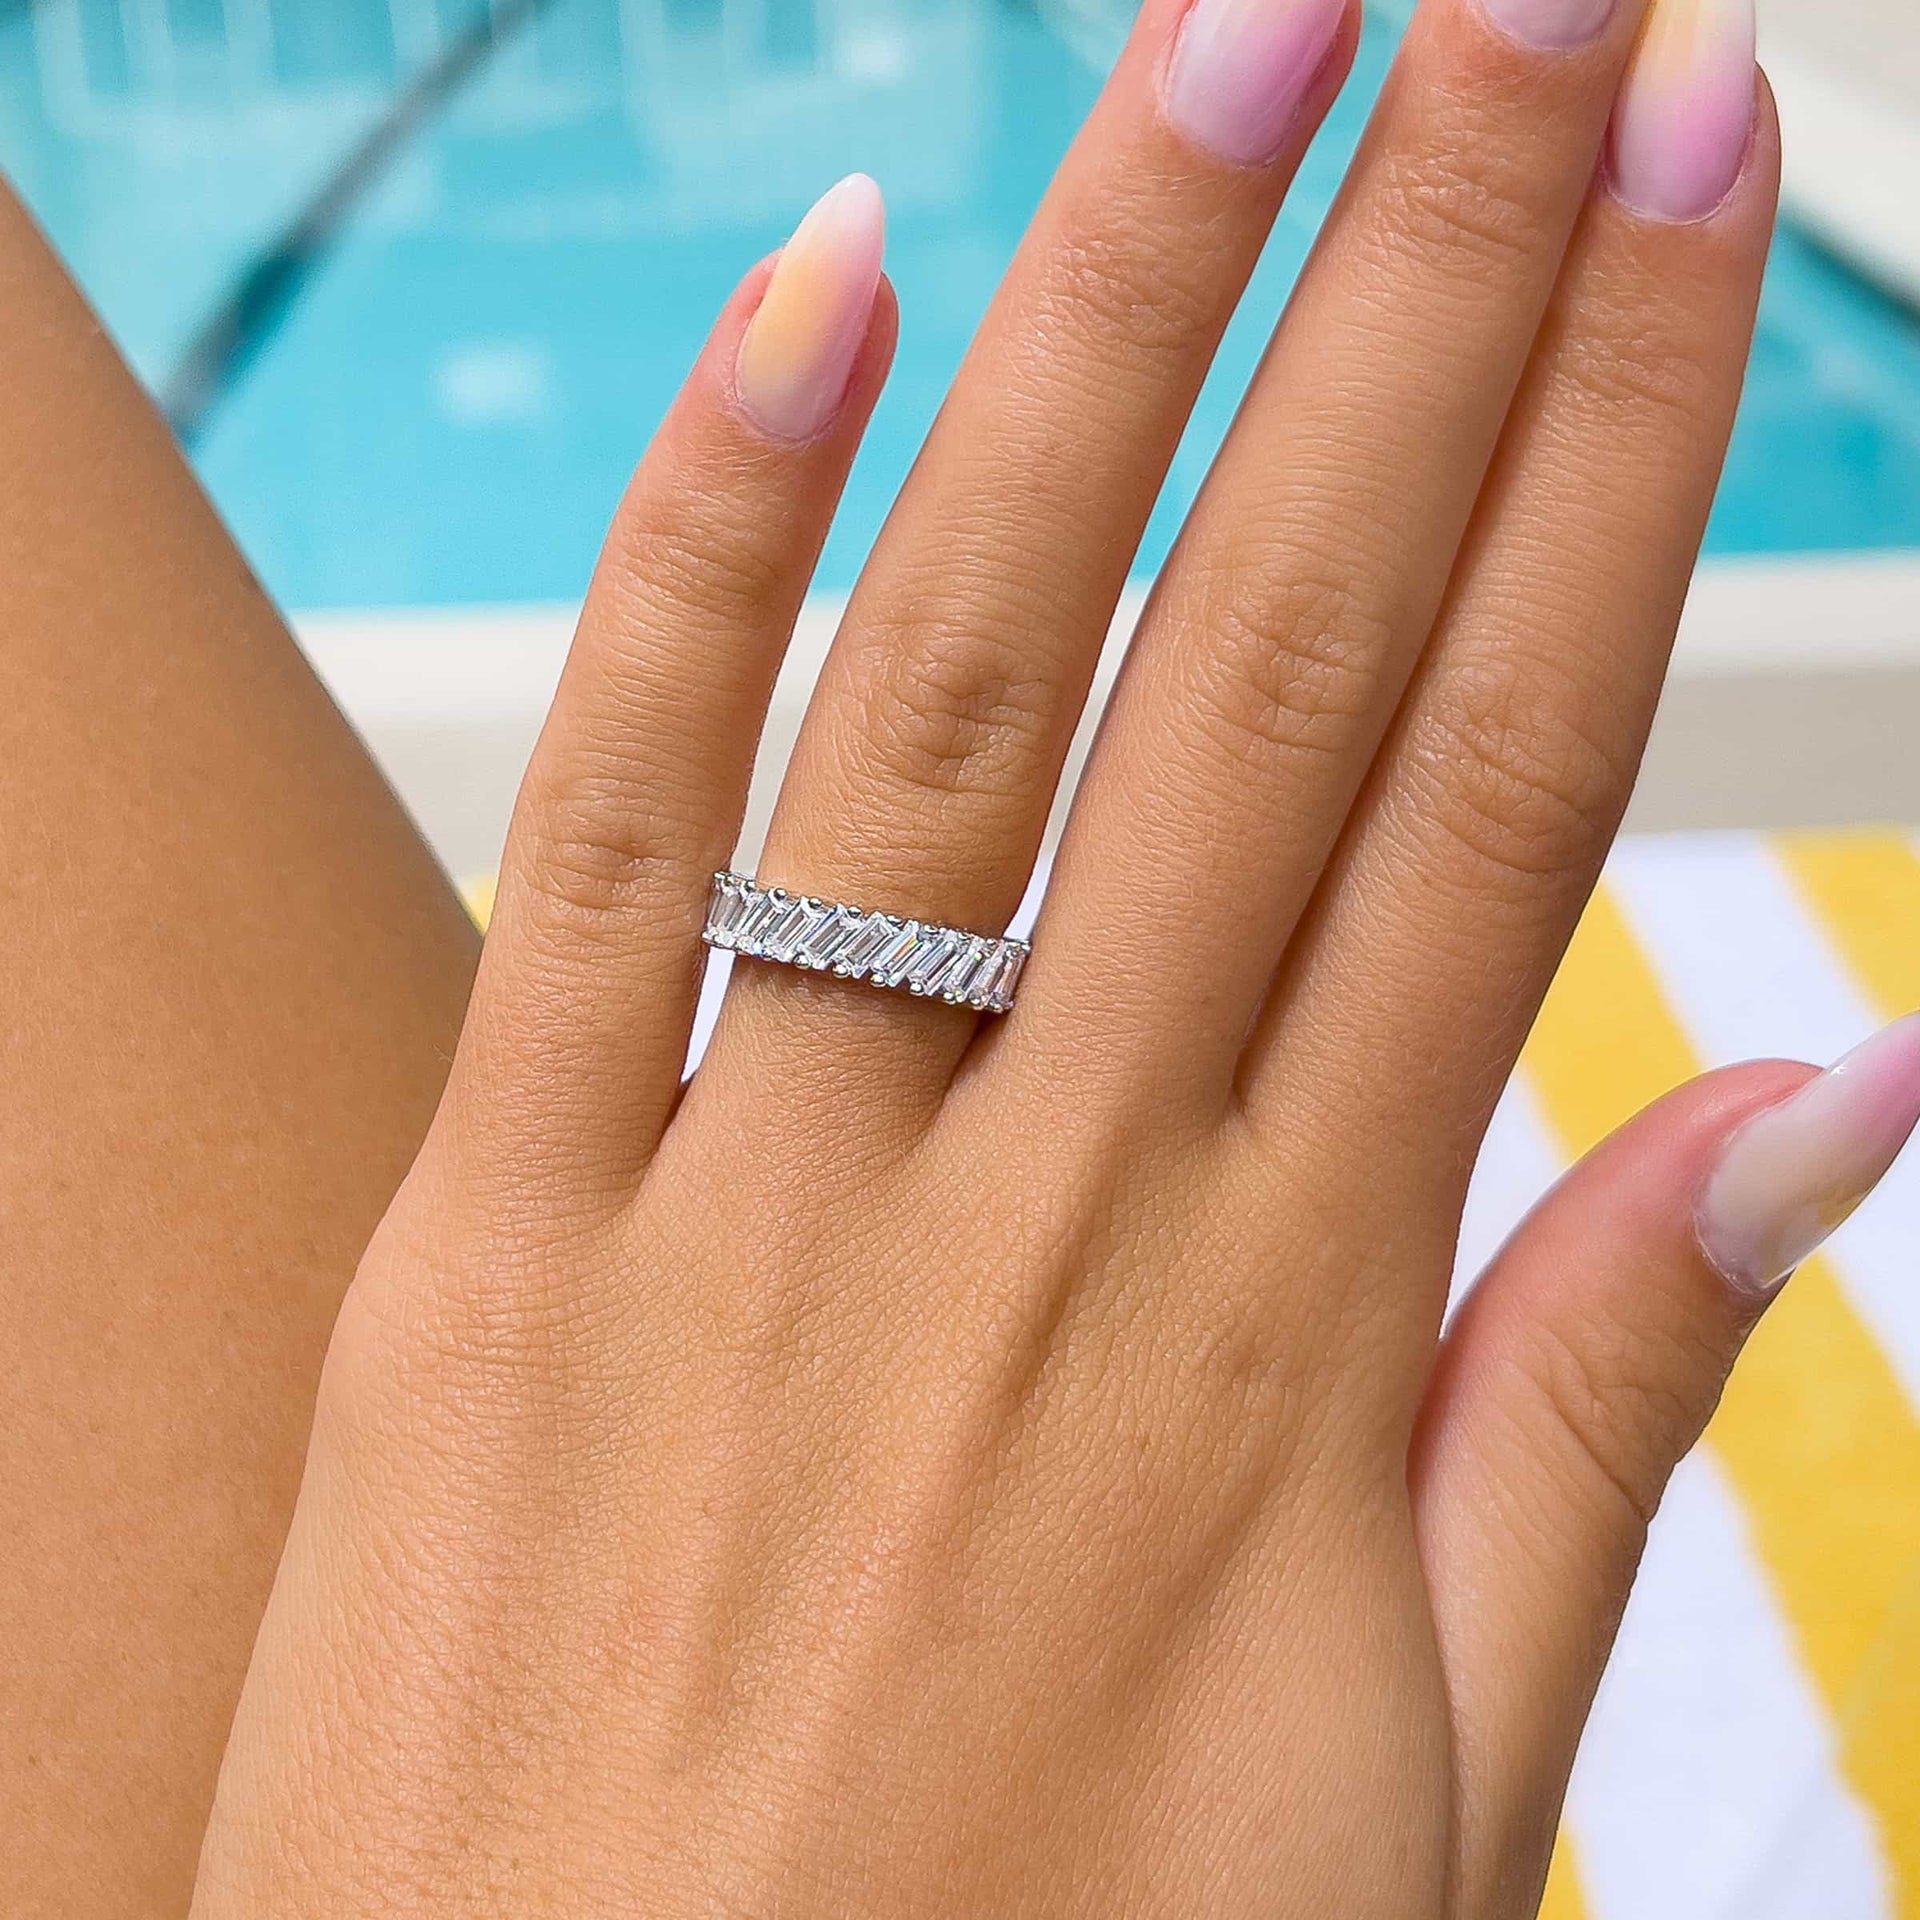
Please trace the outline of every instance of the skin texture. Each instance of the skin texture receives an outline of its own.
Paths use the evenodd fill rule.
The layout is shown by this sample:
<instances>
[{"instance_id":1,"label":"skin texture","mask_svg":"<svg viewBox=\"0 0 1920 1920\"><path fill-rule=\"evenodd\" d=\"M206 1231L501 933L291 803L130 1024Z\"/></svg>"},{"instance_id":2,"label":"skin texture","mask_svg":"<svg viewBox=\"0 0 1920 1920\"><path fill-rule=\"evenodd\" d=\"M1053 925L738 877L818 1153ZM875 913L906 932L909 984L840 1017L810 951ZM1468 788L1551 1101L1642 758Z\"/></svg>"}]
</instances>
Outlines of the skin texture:
<instances>
[{"instance_id":1,"label":"skin texture","mask_svg":"<svg viewBox=\"0 0 1920 1920\"><path fill-rule=\"evenodd\" d=\"M1519 1920L1535 1903L1572 1748L1664 1479L1703 1425L1758 1307L1701 1253L1698 1200L1731 1137L1806 1084L1808 1068L1746 1068L1675 1095L1555 1192L1440 1340L1466 1169L1625 804L1732 419L1774 202L1777 136L1762 87L1740 181L1712 219L1681 226L1631 214L1600 179L1605 136L1640 21L1631 7L1575 50L1522 46L1470 0L1430 0L1417 17L1351 181L1147 612L1070 823L1016 1011L1004 1023L765 965L740 968L701 1072L681 1088L708 877L730 854L770 681L888 357L895 315L883 289L833 422L804 443L768 434L738 402L739 344L772 269L742 286L623 502L514 822L495 919L445 1100L340 1314L292 1533L229 1748L194 1905L195 1917L1196 1915ZM1099 643L1192 398L1354 34L1352 19L1275 161L1243 167L1180 132L1163 105L1180 7L1154 0L1033 226L851 603L771 826L764 880L959 925L1001 925L1023 889Z\"/></svg>"},{"instance_id":2,"label":"skin texture","mask_svg":"<svg viewBox=\"0 0 1920 1920\"><path fill-rule=\"evenodd\" d=\"M470 926L388 792L311 677L122 363L15 202L0 193L0 447L0 613L8 680L0 715L0 814L8 823L0 960L7 1093L0 1122L0 1359L0 1534L8 1543L0 1597L0 1910L11 1915L176 1915L185 1910L222 1744L292 1506L323 1344L359 1254L418 1146L446 1073L477 948Z\"/></svg>"}]
</instances>

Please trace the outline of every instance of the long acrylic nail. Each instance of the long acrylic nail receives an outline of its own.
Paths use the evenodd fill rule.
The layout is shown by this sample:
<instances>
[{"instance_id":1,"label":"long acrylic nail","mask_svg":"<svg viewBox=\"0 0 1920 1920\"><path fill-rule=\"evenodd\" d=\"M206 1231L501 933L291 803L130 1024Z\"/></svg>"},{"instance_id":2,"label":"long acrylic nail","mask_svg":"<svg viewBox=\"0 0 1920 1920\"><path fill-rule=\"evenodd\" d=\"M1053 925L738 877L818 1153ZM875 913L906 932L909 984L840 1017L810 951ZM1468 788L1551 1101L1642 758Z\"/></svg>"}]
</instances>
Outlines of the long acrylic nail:
<instances>
[{"instance_id":1,"label":"long acrylic nail","mask_svg":"<svg viewBox=\"0 0 1920 1920\"><path fill-rule=\"evenodd\" d=\"M1614 0L1481 0L1486 12L1498 27L1521 45L1562 52L1586 45L1599 36L1614 11Z\"/></svg>"},{"instance_id":2,"label":"long acrylic nail","mask_svg":"<svg viewBox=\"0 0 1920 1920\"><path fill-rule=\"evenodd\" d=\"M1611 176L1616 193L1632 209L1659 221L1686 222L1703 219L1722 204L1738 179L1752 140L1755 94L1756 21L1754 0L1653 0L1615 115L1611 139Z\"/></svg>"},{"instance_id":3,"label":"long acrylic nail","mask_svg":"<svg viewBox=\"0 0 1920 1920\"><path fill-rule=\"evenodd\" d=\"M1177 132L1217 157L1238 165L1262 165L1277 157L1333 47L1347 10L1348 0L1197 0L1184 19L1167 73L1164 95L1165 117Z\"/></svg>"},{"instance_id":4,"label":"long acrylic nail","mask_svg":"<svg viewBox=\"0 0 1920 1920\"><path fill-rule=\"evenodd\" d=\"M1697 1216L1699 1240L1713 1264L1741 1289L1764 1294L1784 1279L1850 1217L1886 1175L1920 1122L1920 1014L1889 1027L1787 1101L1752 1120L1734 1136L1704 1191Z\"/></svg>"},{"instance_id":5,"label":"long acrylic nail","mask_svg":"<svg viewBox=\"0 0 1920 1920\"><path fill-rule=\"evenodd\" d=\"M855 173L831 188L807 213L780 254L759 306L742 337L735 368L735 389L743 409L769 436L790 442L810 439L827 425L843 401L853 366L867 333L879 279L884 241L884 207L879 188L869 177Z\"/></svg>"}]
</instances>

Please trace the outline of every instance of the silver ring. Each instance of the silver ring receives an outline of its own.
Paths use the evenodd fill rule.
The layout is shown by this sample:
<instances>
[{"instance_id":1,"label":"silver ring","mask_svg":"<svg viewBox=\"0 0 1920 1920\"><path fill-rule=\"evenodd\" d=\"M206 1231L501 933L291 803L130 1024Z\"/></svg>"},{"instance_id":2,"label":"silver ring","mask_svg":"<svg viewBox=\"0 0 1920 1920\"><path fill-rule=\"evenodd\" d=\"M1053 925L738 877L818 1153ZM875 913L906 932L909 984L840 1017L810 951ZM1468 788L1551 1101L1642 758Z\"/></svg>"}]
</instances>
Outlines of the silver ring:
<instances>
[{"instance_id":1,"label":"silver ring","mask_svg":"<svg viewBox=\"0 0 1920 1920\"><path fill-rule=\"evenodd\" d=\"M715 874L702 939L714 948L927 997L993 1014L1009 1012L1030 947L1026 940L993 937L756 886L750 877L729 871Z\"/></svg>"}]
</instances>

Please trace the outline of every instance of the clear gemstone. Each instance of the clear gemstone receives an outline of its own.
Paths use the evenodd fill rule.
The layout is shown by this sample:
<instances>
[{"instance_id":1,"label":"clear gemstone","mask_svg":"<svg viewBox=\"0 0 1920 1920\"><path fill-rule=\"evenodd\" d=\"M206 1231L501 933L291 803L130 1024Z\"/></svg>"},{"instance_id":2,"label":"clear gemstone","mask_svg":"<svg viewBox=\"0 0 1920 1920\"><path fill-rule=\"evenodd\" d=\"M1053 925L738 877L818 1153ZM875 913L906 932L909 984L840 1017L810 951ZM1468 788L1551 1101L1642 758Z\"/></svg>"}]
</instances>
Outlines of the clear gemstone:
<instances>
[{"instance_id":1,"label":"clear gemstone","mask_svg":"<svg viewBox=\"0 0 1920 1920\"><path fill-rule=\"evenodd\" d=\"M824 907L818 919L811 923L796 955L796 963L806 968L823 969L830 967L866 917L856 909L845 906Z\"/></svg>"},{"instance_id":2,"label":"clear gemstone","mask_svg":"<svg viewBox=\"0 0 1920 1920\"><path fill-rule=\"evenodd\" d=\"M763 936L761 947L762 958L784 962L791 962L817 909L817 903L805 899L791 900Z\"/></svg>"},{"instance_id":3,"label":"clear gemstone","mask_svg":"<svg viewBox=\"0 0 1920 1920\"><path fill-rule=\"evenodd\" d=\"M761 950L761 939L780 911L781 895L753 889L748 892L733 933L733 943L737 951L756 956Z\"/></svg>"},{"instance_id":4,"label":"clear gemstone","mask_svg":"<svg viewBox=\"0 0 1920 1920\"><path fill-rule=\"evenodd\" d=\"M1024 951L1018 943L1003 941L1000 945L992 967L976 985L975 1000L985 1009L1003 1012L1011 1005L1012 993L1024 956Z\"/></svg>"},{"instance_id":5,"label":"clear gemstone","mask_svg":"<svg viewBox=\"0 0 1920 1920\"><path fill-rule=\"evenodd\" d=\"M790 957L794 965L803 969L811 969L820 964L814 957L813 950L816 938L822 929L832 924L838 909L829 904L810 899L805 903L806 914Z\"/></svg>"},{"instance_id":6,"label":"clear gemstone","mask_svg":"<svg viewBox=\"0 0 1920 1920\"><path fill-rule=\"evenodd\" d=\"M1024 943L1008 942L1005 947L1001 966L994 981L990 1004L995 1010L1003 1012L1011 1008L1018 981L1030 950Z\"/></svg>"},{"instance_id":7,"label":"clear gemstone","mask_svg":"<svg viewBox=\"0 0 1920 1920\"><path fill-rule=\"evenodd\" d=\"M942 980L964 948L967 936L953 929L930 929L926 945L917 953L906 977L906 984L915 994L932 995L939 993Z\"/></svg>"},{"instance_id":8,"label":"clear gemstone","mask_svg":"<svg viewBox=\"0 0 1920 1920\"><path fill-rule=\"evenodd\" d=\"M725 947L733 943L734 933L745 905L746 882L736 875L724 874L716 878L708 913L707 937L712 944Z\"/></svg>"},{"instance_id":9,"label":"clear gemstone","mask_svg":"<svg viewBox=\"0 0 1920 1920\"><path fill-rule=\"evenodd\" d=\"M992 952L992 944L978 936L969 939L965 947L942 982L942 996L955 1005L970 1002L974 988Z\"/></svg>"},{"instance_id":10,"label":"clear gemstone","mask_svg":"<svg viewBox=\"0 0 1920 1920\"><path fill-rule=\"evenodd\" d=\"M873 913L861 919L854 932L833 963L834 971L843 977L862 977L867 973L875 956L891 943L899 931L901 925L884 914Z\"/></svg>"},{"instance_id":11,"label":"clear gemstone","mask_svg":"<svg viewBox=\"0 0 1920 1920\"><path fill-rule=\"evenodd\" d=\"M793 895L781 888L760 889L745 875L728 872L714 876L703 933L710 945L850 978L867 977L877 984L985 1011L1005 1012L1010 1008L1029 950L1026 942L986 937Z\"/></svg>"},{"instance_id":12,"label":"clear gemstone","mask_svg":"<svg viewBox=\"0 0 1920 1920\"><path fill-rule=\"evenodd\" d=\"M901 982L927 936L926 931L918 922L909 921L899 925L894 938L877 952L872 961L869 977L878 985L895 986Z\"/></svg>"},{"instance_id":13,"label":"clear gemstone","mask_svg":"<svg viewBox=\"0 0 1920 1920\"><path fill-rule=\"evenodd\" d=\"M1007 966L1007 951L1004 941L992 945L973 985L972 998L974 1004L984 1009L995 1007L998 983L1004 977Z\"/></svg>"}]
</instances>

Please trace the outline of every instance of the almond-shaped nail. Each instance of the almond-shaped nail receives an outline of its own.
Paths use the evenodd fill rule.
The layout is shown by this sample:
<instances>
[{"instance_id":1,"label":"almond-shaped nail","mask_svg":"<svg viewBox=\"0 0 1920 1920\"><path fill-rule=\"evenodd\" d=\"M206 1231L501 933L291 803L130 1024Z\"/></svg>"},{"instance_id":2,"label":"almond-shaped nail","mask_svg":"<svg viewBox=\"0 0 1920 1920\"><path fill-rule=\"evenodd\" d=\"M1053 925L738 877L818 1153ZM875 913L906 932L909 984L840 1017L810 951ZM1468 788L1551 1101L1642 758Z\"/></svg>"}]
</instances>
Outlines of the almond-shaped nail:
<instances>
[{"instance_id":1,"label":"almond-shaped nail","mask_svg":"<svg viewBox=\"0 0 1920 1920\"><path fill-rule=\"evenodd\" d=\"M1496 26L1521 45L1551 51L1565 51L1584 46L1599 37L1613 13L1615 0L1482 0L1482 5Z\"/></svg>"},{"instance_id":2,"label":"almond-shaped nail","mask_svg":"<svg viewBox=\"0 0 1920 1920\"><path fill-rule=\"evenodd\" d=\"M1689 222L1705 218L1722 204L1738 180L1752 140L1755 98L1756 26L1754 0L1653 0L1616 111L1611 137L1610 170L1615 193L1632 209L1658 221Z\"/></svg>"},{"instance_id":3,"label":"almond-shaped nail","mask_svg":"<svg viewBox=\"0 0 1920 1920\"><path fill-rule=\"evenodd\" d=\"M1348 0L1196 0L1182 23L1167 72L1163 98L1166 120L1179 134L1217 157L1235 165L1260 165L1275 160L1297 120L1315 80L1329 57L1347 11Z\"/></svg>"},{"instance_id":4,"label":"almond-shaped nail","mask_svg":"<svg viewBox=\"0 0 1920 1920\"><path fill-rule=\"evenodd\" d=\"M1741 1289L1763 1295L1783 1280L1849 1218L1885 1176L1920 1123L1920 1014L1889 1027L1785 1102L1750 1121L1733 1137L1702 1195L1697 1218L1699 1240L1713 1264Z\"/></svg>"},{"instance_id":5,"label":"almond-shaped nail","mask_svg":"<svg viewBox=\"0 0 1920 1920\"><path fill-rule=\"evenodd\" d=\"M759 305L742 338L735 367L735 390L742 408L770 437L795 442L811 439L829 424L844 399L853 367L868 331L881 270L885 219L880 189L867 175L855 174L836 184L809 210L780 254Z\"/></svg>"}]
</instances>

